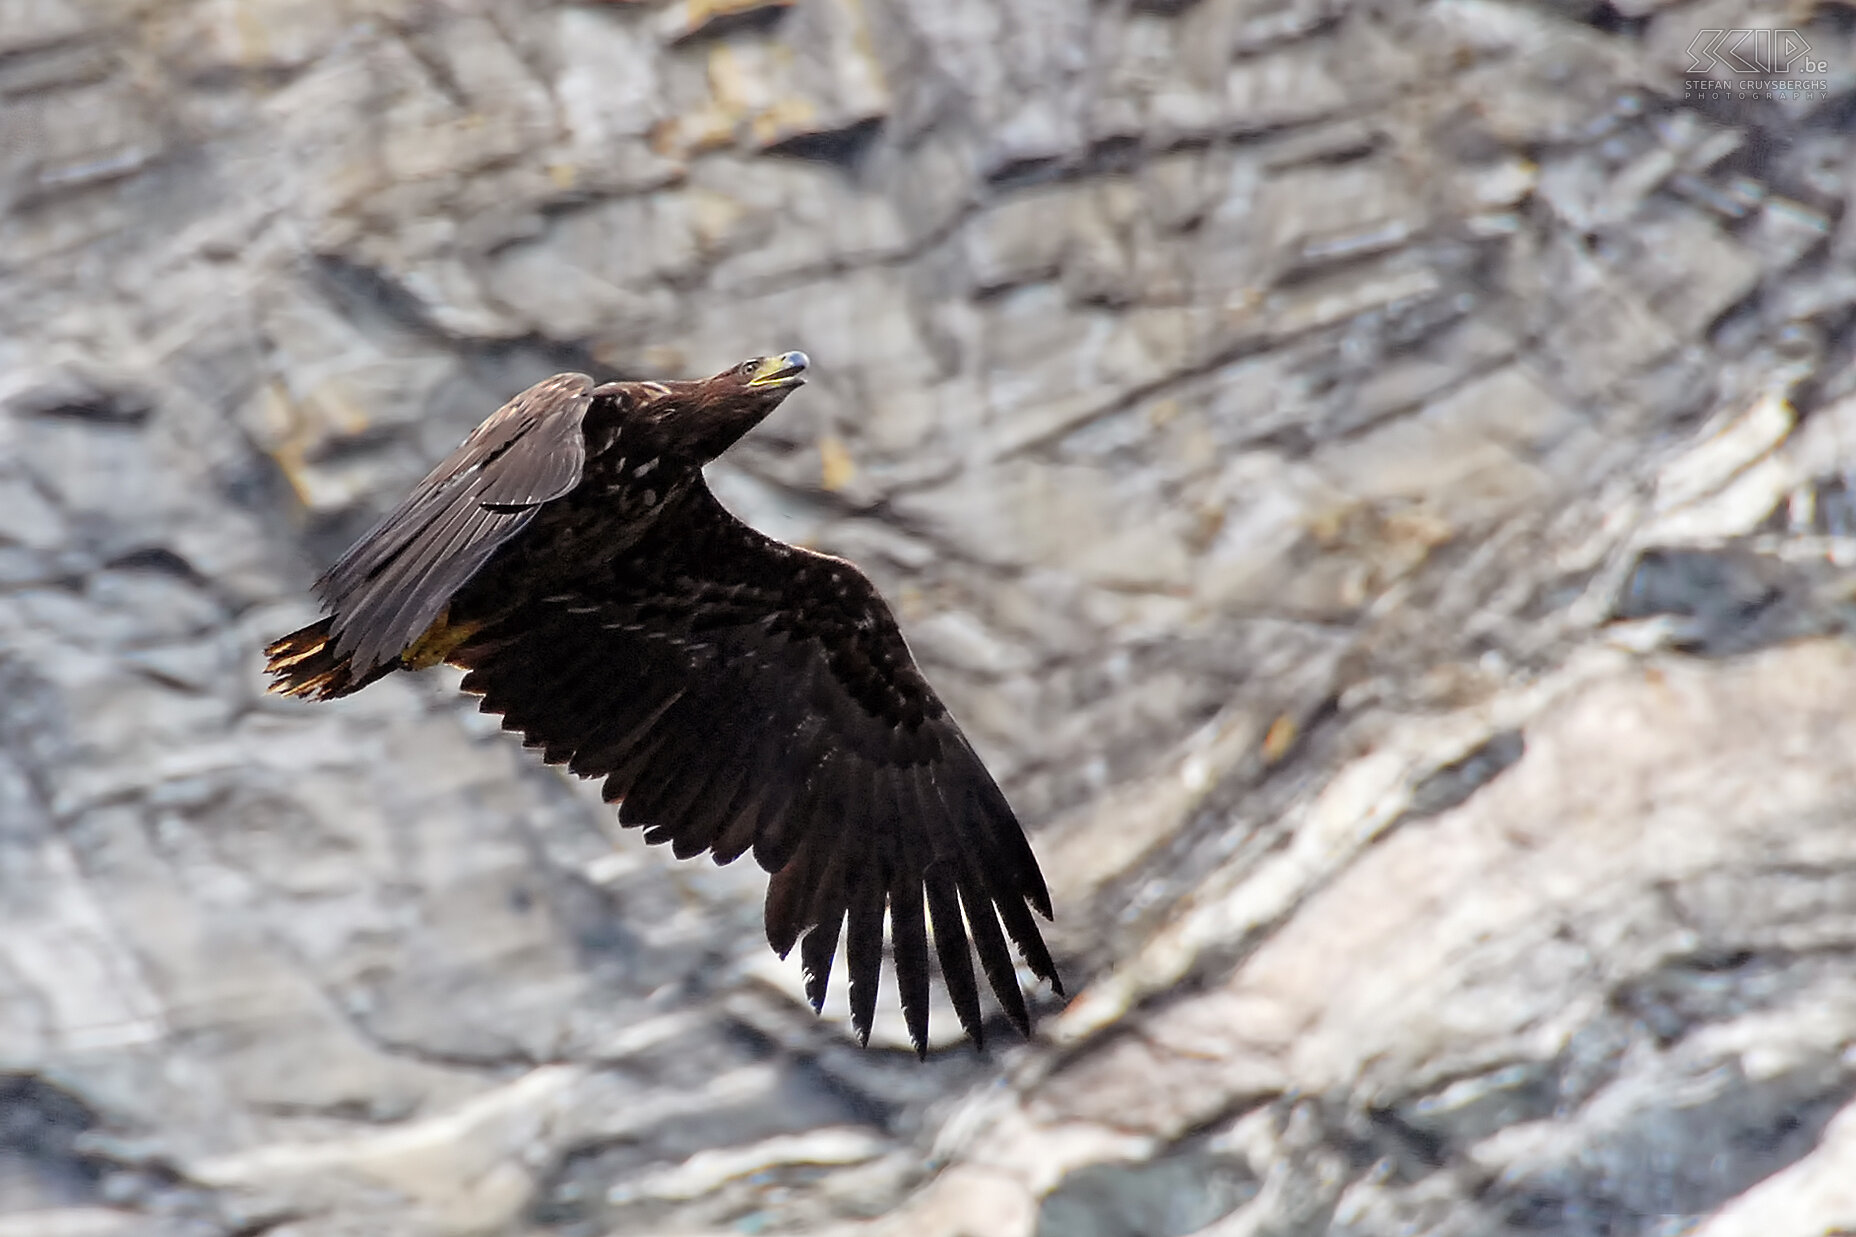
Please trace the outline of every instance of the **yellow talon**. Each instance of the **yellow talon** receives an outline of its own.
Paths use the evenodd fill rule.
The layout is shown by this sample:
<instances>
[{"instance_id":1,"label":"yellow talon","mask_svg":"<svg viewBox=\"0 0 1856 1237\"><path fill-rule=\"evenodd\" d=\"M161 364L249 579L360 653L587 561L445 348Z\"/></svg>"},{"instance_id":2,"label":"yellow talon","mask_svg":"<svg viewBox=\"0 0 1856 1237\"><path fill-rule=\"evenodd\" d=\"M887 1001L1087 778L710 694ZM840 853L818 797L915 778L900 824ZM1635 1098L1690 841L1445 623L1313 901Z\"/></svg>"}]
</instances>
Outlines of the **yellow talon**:
<instances>
[{"instance_id":1,"label":"yellow talon","mask_svg":"<svg viewBox=\"0 0 1856 1237\"><path fill-rule=\"evenodd\" d=\"M454 650L480 631L484 624L480 622L448 623L448 610L442 614L410 645L400 655L401 666L409 670L420 670L443 663Z\"/></svg>"}]
</instances>

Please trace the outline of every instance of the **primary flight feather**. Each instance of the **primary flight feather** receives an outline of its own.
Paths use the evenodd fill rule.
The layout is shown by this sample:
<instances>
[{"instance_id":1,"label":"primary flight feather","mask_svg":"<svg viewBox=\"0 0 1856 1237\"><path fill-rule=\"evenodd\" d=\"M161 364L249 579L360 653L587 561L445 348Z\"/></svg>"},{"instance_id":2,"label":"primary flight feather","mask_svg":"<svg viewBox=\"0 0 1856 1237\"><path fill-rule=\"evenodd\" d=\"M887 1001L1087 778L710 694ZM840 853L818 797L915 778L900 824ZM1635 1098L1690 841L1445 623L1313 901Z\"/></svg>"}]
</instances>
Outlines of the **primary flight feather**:
<instances>
[{"instance_id":1,"label":"primary flight feather","mask_svg":"<svg viewBox=\"0 0 1856 1237\"><path fill-rule=\"evenodd\" d=\"M319 700L351 694L386 674L448 662L466 669L463 687L550 762L603 783L623 822L686 858L706 850L721 864L748 852L771 874L764 908L767 940L782 957L799 946L811 1003L818 1009L842 938L854 1030L867 1042L879 985L886 917L903 1017L918 1053L927 1049L930 944L963 1029L981 1043L981 1015L969 944L1011 1024L1030 1033L1007 938L1036 975L1063 989L1031 912L1050 918L1050 899L1034 856L1008 803L914 662L888 609L869 581L850 563L772 540L736 520L709 492L701 470L803 383L804 353L752 359L704 381L595 384L583 374L556 375L523 392L484 422L317 582L327 616L267 647L272 691Z\"/></svg>"}]
</instances>

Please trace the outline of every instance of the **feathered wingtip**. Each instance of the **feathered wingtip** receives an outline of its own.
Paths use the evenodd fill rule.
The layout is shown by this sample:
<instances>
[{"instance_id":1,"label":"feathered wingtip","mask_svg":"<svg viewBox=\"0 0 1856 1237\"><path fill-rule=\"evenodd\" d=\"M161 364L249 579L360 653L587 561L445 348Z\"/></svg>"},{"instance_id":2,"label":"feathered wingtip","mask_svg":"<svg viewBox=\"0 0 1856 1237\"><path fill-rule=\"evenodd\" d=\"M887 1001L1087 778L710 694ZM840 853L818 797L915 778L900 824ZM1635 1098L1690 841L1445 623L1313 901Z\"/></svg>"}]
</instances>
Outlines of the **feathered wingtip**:
<instances>
[{"instance_id":1,"label":"feathered wingtip","mask_svg":"<svg viewBox=\"0 0 1856 1237\"><path fill-rule=\"evenodd\" d=\"M391 670L392 664L377 667L357 679L347 655L338 655L332 646L332 619L325 618L274 641L266 647L267 672L273 679L268 688L269 692L305 699L328 700L354 693Z\"/></svg>"}]
</instances>

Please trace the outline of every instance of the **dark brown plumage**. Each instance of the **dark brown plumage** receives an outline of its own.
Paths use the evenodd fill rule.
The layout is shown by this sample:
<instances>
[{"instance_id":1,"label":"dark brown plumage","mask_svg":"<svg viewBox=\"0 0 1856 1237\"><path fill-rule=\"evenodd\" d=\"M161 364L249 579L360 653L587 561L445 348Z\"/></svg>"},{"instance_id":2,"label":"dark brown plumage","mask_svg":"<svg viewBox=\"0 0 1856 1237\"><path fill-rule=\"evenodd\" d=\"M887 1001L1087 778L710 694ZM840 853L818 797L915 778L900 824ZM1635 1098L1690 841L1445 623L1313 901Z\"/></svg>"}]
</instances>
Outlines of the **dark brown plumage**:
<instances>
[{"instance_id":1,"label":"dark brown plumage","mask_svg":"<svg viewBox=\"0 0 1856 1237\"><path fill-rule=\"evenodd\" d=\"M489 418L317 582L328 616L268 647L273 692L323 700L348 694L393 671L449 662L468 670L462 685L548 761L603 783L622 821L684 858L706 850L721 864L750 851L770 876L764 915L768 941L783 958L798 944L811 1002L819 1009L842 937L854 1028L866 1043L878 991L886 912L902 1011L917 1051L927 1046L930 928L943 979L965 1032L981 1043L981 1015L967 937L1009 1021L1027 1035L1030 1022L1006 940L1060 993L1060 981L1031 912L1051 917L1047 888L1011 808L913 661L885 603L850 563L774 541L734 519L709 492L700 470L803 382L804 354L755 359L702 382L593 384L585 375L562 374L535 385Z\"/></svg>"}]
</instances>

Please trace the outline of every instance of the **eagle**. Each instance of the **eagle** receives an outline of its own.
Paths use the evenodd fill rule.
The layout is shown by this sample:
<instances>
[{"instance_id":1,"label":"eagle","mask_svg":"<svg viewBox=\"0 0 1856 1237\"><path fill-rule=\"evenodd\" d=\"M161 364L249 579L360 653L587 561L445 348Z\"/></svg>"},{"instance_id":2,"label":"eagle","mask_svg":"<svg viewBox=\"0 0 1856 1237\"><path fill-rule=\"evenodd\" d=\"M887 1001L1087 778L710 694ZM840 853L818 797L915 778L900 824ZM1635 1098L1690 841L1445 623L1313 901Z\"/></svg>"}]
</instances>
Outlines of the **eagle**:
<instances>
[{"instance_id":1,"label":"eagle","mask_svg":"<svg viewBox=\"0 0 1856 1237\"><path fill-rule=\"evenodd\" d=\"M460 685L546 761L602 783L622 822L684 859L705 851L723 865L750 851L767 874L764 933L782 959L799 946L808 1001L820 1012L842 935L854 1033L867 1046L881 976L885 917L902 1015L917 1054L927 1055L931 934L942 980L966 1035L984 1047L973 952L1011 1025L1028 1038L1031 1025L1007 938L1033 973L1062 995L1061 980L1031 912L1050 919L1051 901L1035 857L1007 800L914 661L889 609L868 579L850 562L771 539L736 519L708 489L702 470L803 384L809 358L792 351L745 361L703 381L596 383L583 373L560 374L536 383L489 417L317 581L324 617L268 645L269 691L320 701L349 695L389 674L449 663L466 671Z\"/></svg>"}]
</instances>

